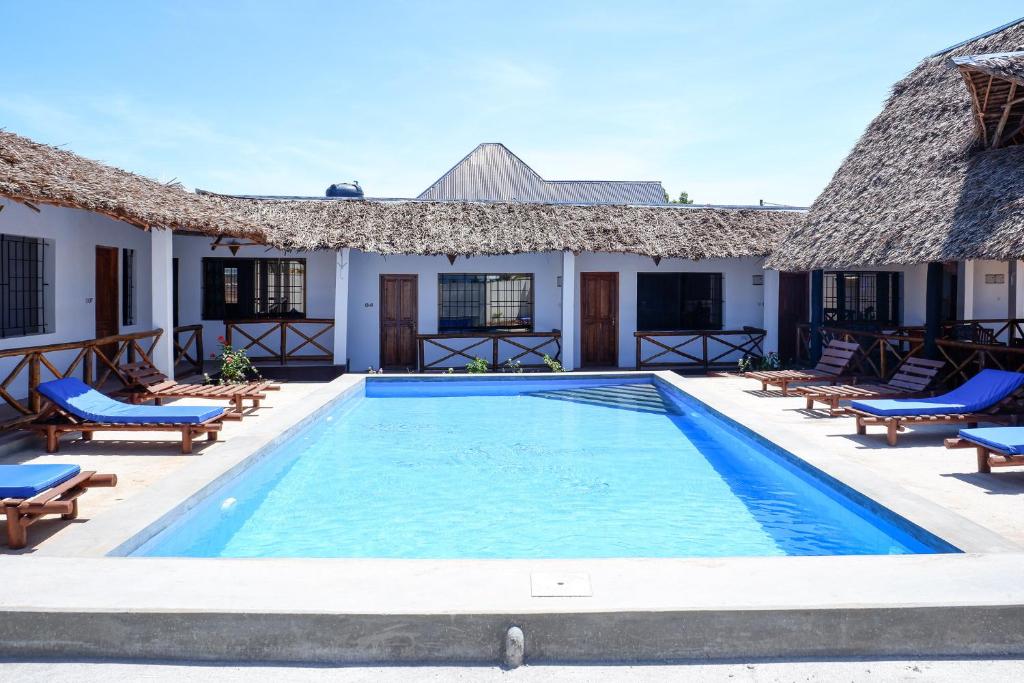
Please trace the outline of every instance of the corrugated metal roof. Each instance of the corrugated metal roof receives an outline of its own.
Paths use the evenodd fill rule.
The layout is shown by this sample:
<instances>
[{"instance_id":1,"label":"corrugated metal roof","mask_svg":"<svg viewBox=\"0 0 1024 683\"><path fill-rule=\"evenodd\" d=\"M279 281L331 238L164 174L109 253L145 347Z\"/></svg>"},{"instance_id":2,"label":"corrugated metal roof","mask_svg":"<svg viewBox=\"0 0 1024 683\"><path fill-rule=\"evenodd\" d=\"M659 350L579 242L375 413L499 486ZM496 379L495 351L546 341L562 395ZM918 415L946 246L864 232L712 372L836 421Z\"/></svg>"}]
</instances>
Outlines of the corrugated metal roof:
<instances>
[{"instance_id":1,"label":"corrugated metal roof","mask_svg":"<svg viewBox=\"0 0 1024 683\"><path fill-rule=\"evenodd\" d=\"M517 202L650 205L665 204L665 193L660 181L547 181L501 143L484 143L479 145L416 198L423 200L503 201Z\"/></svg>"}]
</instances>

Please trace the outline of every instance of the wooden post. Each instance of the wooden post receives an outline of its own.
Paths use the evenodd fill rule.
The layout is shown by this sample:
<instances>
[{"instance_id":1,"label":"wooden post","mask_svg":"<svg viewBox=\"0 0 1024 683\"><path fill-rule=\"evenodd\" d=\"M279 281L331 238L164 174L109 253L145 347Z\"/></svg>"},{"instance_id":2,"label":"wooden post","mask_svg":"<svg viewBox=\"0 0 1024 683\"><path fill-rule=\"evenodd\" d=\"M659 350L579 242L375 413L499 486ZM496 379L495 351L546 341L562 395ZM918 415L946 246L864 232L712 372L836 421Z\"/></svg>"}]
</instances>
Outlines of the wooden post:
<instances>
[{"instance_id":1,"label":"wooden post","mask_svg":"<svg viewBox=\"0 0 1024 683\"><path fill-rule=\"evenodd\" d=\"M926 288L926 309L924 355L931 359L937 359L938 353L936 342L940 336L942 311L942 284L944 268L942 262L929 262L927 267Z\"/></svg>"},{"instance_id":2,"label":"wooden post","mask_svg":"<svg viewBox=\"0 0 1024 683\"><path fill-rule=\"evenodd\" d=\"M706 375L709 371L708 350L708 334L701 334L702 342L702 348L704 371Z\"/></svg>"},{"instance_id":3,"label":"wooden post","mask_svg":"<svg viewBox=\"0 0 1024 683\"><path fill-rule=\"evenodd\" d=\"M86 354L83 358L83 382L88 385L92 386L94 379L95 360L94 347L88 346L86 350Z\"/></svg>"},{"instance_id":4,"label":"wooden post","mask_svg":"<svg viewBox=\"0 0 1024 683\"><path fill-rule=\"evenodd\" d=\"M33 352L30 357L29 364L28 386L29 390L29 404L30 410L34 413L39 413L41 409L41 400L37 388L40 383L41 375L40 377L41 366L38 352Z\"/></svg>"},{"instance_id":5,"label":"wooden post","mask_svg":"<svg viewBox=\"0 0 1024 683\"><path fill-rule=\"evenodd\" d=\"M635 335L636 347L636 358L635 365L638 370L642 368L641 364L642 344L642 337L638 334Z\"/></svg>"},{"instance_id":6,"label":"wooden post","mask_svg":"<svg viewBox=\"0 0 1024 683\"><path fill-rule=\"evenodd\" d=\"M287 335L289 323L283 321L279 321L280 331L280 361L282 365L287 364Z\"/></svg>"},{"instance_id":7,"label":"wooden post","mask_svg":"<svg viewBox=\"0 0 1024 683\"><path fill-rule=\"evenodd\" d=\"M496 370L499 364L499 335L492 335L492 368Z\"/></svg>"},{"instance_id":8,"label":"wooden post","mask_svg":"<svg viewBox=\"0 0 1024 683\"><path fill-rule=\"evenodd\" d=\"M823 270L812 270L811 275L811 307L810 346L810 364L817 364L821 357L822 350L821 337L823 310Z\"/></svg>"}]
</instances>

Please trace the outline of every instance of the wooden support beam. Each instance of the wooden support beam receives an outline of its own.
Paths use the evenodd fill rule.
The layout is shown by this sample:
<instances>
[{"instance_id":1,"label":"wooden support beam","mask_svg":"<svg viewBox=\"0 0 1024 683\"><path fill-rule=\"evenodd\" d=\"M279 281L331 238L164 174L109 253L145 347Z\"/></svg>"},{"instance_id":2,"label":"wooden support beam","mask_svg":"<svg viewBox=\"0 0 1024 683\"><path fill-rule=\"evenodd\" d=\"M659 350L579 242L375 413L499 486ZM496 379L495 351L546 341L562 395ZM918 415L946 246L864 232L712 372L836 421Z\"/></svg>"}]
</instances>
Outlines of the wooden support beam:
<instances>
[{"instance_id":1,"label":"wooden support beam","mask_svg":"<svg viewBox=\"0 0 1024 683\"><path fill-rule=\"evenodd\" d=\"M998 147L1011 110L1014 103L1014 99L1016 92L1017 85L1014 81L1011 85L1007 103L1004 105L1002 114L992 140L991 147L996 148Z\"/></svg>"}]
</instances>

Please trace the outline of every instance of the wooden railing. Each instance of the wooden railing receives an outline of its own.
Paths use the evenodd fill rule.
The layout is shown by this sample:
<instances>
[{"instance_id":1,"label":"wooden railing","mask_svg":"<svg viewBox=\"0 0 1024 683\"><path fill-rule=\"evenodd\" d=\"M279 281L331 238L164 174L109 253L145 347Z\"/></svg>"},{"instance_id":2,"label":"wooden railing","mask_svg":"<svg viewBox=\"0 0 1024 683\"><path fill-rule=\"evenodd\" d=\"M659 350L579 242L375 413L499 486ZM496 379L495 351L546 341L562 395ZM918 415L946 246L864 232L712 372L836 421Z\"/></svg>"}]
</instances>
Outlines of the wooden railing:
<instances>
[{"instance_id":1,"label":"wooden railing","mask_svg":"<svg viewBox=\"0 0 1024 683\"><path fill-rule=\"evenodd\" d=\"M1013 346L1002 343L990 344L950 339L937 339L936 344L936 359L944 361L946 365L936 377L936 386L951 387L961 384L982 369L990 368L1024 372L1024 346ZM923 335L912 332L908 335L891 332L876 332L827 327L821 329L823 345L833 338L860 344L861 351L854 359L854 372L887 379L907 357L922 354L924 343ZM802 338L805 344L809 343L809 334L805 333Z\"/></svg>"},{"instance_id":2,"label":"wooden railing","mask_svg":"<svg viewBox=\"0 0 1024 683\"><path fill-rule=\"evenodd\" d=\"M322 339L323 335L334 329L334 320L317 318L277 318L273 319L250 319L225 321L225 341L235 348L244 349L253 361L271 360L284 364L294 360L307 361L333 361L333 340Z\"/></svg>"},{"instance_id":3,"label":"wooden railing","mask_svg":"<svg viewBox=\"0 0 1024 683\"><path fill-rule=\"evenodd\" d=\"M560 332L485 333L442 333L417 335L418 355L418 368L420 372L445 371L450 367L460 369L475 358L484 358L492 370L509 363L519 363L523 369L544 369L543 356L547 355L556 360L561 359L561 341Z\"/></svg>"},{"instance_id":4,"label":"wooden railing","mask_svg":"<svg viewBox=\"0 0 1024 683\"><path fill-rule=\"evenodd\" d=\"M180 326L174 328L173 342L174 346L174 370L176 376L185 376L189 374L201 374L204 368L203 326L199 324ZM183 342L181 338L187 334Z\"/></svg>"},{"instance_id":5,"label":"wooden railing","mask_svg":"<svg viewBox=\"0 0 1024 683\"><path fill-rule=\"evenodd\" d=\"M739 330L687 330L650 332L638 331L634 333L636 340L636 369L700 369L704 371L734 367L743 356L762 358L764 338L767 332L761 328L745 327Z\"/></svg>"},{"instance_id":6,"label":"wooden railing","mask_svg":"<svg viewBox=\"0 0 1024 683\"><path fill-rule=\"evenodd\" d=\"M0 351L0 363L13 358L14 366L0 384L0 397L15 413L14 417L0 422L0 429L34 419L41 411L42 399L36 389L40 383L54 379L77 376L89 386L100 387L112 380L123 387L130 386L130 381L118 366L132 359L152 363L152 352L163 332L159 328L149 331L118 335L101 338L39 346L14 348ZM16 399L15 393L26 397Z\"/></svg>"}]
</instances>

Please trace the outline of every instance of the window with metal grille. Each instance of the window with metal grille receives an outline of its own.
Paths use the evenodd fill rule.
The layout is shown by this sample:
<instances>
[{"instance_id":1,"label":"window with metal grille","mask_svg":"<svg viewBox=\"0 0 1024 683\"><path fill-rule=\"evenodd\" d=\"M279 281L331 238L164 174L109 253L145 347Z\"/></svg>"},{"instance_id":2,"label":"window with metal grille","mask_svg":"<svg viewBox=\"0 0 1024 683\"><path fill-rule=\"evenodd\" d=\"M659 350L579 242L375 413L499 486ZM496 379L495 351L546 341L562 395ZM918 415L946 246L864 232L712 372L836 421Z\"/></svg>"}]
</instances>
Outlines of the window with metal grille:
<instances>
[{"instance_id":1,"label":"window with metal grille","mask_svg":"<svg viewBox=\"0 0 1024 683\"><path fill-rule=\"evenodd\" d=\"M720 330L723 326L723 277L721 273L637 273L637 330L644 331L701 330Z\"/></svg>"},{"instance_id":2,"label":"window with metal grille","mask_svg":"<svg viewBox=\"0 0 1024 683\"><path fill-rule=\"evenodd\" d=\"M533 331L533 274L472 274L439 274L439 333L467 332Z\"/></svg>"},{"instance_id":3,"label":"window with metal grille","mask_svg":"<svg viewBox=\"0 0 1024 683\"><path fill-rule=\"evenodd\" d=\"M306 263L304 259L236 258L203 258L203 319L224 320L255 318L304 318L306 314Z\"/></svg>"},{"instance_id":4,"label":"window with metal grille","mask_svg":"<svg viewBox=\"0 0 1024 683\"><path fill-rule=\"evenodd\" d=\"M823 316L826 321L843 322L870 323L876 326L895 325L900 324L900 273L890 272L843 272L827 272L823 274L823 299L824 307Z\"/></svg>"},{"instance_id":5,"label":"window with metal grille","mask_svg":"<svg viewBox=\"0 0 1024 683\"><path fill-rule=\"evenodd\" d=\"M0 337L7 338L48 332L46 307L47 295L46 269L49 256L47 241L38 238L6 235L0 234Z\"/></svg>"},{"instance_id":6,"label":"window with metal grille","mask_svg":"<svg viewBox=\"0 0 1024 683\"><path fill-rule=\"evenodd\" d=\"M122 325L135 325L135 250L124 248L122 252Z\"/></svg>"}]
</instances>

